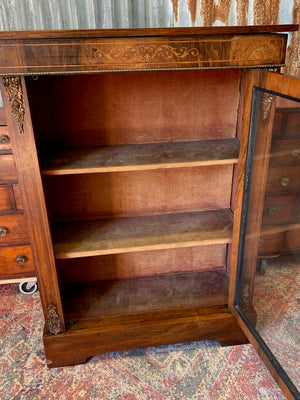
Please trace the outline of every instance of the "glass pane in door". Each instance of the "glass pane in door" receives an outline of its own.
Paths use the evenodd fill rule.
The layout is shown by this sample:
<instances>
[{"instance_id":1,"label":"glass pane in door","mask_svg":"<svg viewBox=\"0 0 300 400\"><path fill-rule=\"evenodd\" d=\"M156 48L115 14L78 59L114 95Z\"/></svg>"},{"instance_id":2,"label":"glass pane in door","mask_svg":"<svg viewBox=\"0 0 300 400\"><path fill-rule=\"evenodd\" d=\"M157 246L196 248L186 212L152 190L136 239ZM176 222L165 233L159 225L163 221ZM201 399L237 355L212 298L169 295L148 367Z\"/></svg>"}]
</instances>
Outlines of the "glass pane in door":
<instances>
[{"instance_id":1,"label":"glass pane in door","mask_svg":"<svg viewBox=\"0 0 300 400\"><path fill-rule=\"evenodd\" d=\"M300 391L300 102L295 99L286 98L276 94L255 88L253 93L252 114L243 203L241 238L239 252L239 281L236 302L239 308L257 330L259 334L295 385Z\"/></svg>"}]
</instances>

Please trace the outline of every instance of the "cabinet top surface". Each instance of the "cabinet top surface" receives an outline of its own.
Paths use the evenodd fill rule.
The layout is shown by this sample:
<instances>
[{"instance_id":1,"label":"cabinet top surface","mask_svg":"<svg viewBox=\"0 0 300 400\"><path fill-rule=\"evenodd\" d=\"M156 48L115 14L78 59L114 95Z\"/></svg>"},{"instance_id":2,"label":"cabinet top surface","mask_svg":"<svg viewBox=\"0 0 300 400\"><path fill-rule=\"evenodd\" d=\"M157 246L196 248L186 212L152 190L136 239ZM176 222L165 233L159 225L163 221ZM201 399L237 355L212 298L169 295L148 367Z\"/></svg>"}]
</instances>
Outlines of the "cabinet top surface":
<instances>
[{"instance_id":1,"label":"cabinet top surface","mask_svg":"<svg viewBox=\"0 0 300 400\"><path fill-rule=\"evenodd\" d=\"M284 25L263 25L241 26L204 27L187 27L155 28L137 28L115 29L98 29L76 30L45 30L23 31L6 31L0 32L0 40L50 39L61 39L84 38L98 38L131 37L175 36L204 35L225 35L265 33L284 32L296 31L299 29L299 25L295 24L286 24Z\"/></svg>"}]
</instances>

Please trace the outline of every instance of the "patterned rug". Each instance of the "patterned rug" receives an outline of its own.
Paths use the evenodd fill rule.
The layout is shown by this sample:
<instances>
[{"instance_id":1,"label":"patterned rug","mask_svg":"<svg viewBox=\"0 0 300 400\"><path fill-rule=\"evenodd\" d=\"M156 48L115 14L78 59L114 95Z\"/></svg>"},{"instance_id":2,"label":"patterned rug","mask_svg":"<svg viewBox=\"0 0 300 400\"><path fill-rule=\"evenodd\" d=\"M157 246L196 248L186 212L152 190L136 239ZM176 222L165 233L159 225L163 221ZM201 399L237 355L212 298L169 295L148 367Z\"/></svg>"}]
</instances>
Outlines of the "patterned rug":
<instances>
[{"instance_id":1,"label":"patterned rug","mask_svg":"<svg viewBox=\"0 0 300 400\"><path fill-rule=\"evenodd\" d=\"M257 312L257 321L256 328L271 350L290 377L297 388L300 392L300 254L268 260L268 267L265 275L257 276L255 281L254 300L254 307Z\"/></svg>"},{"instance_id":2,"label":"patterned rug","mask_svg":"<svg viewBox=\"0 0 300 400\"><path fill-rule=\"evenodd\" d=\"M108 400L162 400L166 399L235 400L285 400L284 396L251 345L247 345L221 348L216 342L198 342L98 355L83 365L48 370L46 365L42 342L43 317L38 293L27 295L19 293L17 285L1 285L0 291L0 400L30 400L34 399L61 400L99 399ZM260 280L265 282L271 273L267 272ZM269 295L262 291L265 299Z\"/></svg>"}]
</instances>

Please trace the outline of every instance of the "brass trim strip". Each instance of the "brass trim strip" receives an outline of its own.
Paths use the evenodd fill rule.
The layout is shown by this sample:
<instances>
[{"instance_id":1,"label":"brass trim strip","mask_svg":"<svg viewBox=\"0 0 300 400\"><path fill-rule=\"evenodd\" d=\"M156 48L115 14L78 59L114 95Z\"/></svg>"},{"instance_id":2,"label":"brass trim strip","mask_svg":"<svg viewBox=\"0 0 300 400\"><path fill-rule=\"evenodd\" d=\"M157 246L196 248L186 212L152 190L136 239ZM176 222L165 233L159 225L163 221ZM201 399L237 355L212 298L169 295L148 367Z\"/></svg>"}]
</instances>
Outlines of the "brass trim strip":
<instances>
[{"instance_id":1,"label":"brass trim strip","mask_svg":"<svg viewBox=\"0 0 300 400\"><path fill-rule=\"evenodd\" d=\"M123 69L101 70L93 70L71 71L66 71L32 72L16 73L18 72L6 73L0 73L0 77L21 76L36 76L59 75L70 75L91 74L112 73L135 72L167 71L203 70L222 69L253 69L283 67L287 65L284 63L282 64L265 64L261 65L231 66L193 67L165 68L161 68L129 69Z\"/></svg>"}]
</instances>

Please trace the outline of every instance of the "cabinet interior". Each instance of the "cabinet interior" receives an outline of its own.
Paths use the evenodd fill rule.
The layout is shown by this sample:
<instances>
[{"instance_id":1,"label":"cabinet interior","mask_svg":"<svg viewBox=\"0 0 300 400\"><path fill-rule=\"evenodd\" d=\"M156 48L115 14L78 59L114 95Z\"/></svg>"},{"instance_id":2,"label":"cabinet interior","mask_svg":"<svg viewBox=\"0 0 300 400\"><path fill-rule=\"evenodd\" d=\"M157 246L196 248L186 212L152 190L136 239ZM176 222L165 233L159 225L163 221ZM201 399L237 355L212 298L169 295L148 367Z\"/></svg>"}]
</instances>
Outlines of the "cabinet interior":
<instances>
[{"instance_id":1,"label":"cabinet interior","mask_svg":"<svg viewBox=\"0 0 300 400\"><path fill-rule=\"evenodd\" d=\"M232 186L239 150L237 123L239 110L241 70L237 69L222 70L127 72L79 75L41 76L37 79L25 78L43 181L46 203L51 229L57 268L66 320L86 319L118 314L124 315L152 311L226 305L228 294L228 251L232 238L233 211L232 200Z\"/></svg>"}]
</instances>

